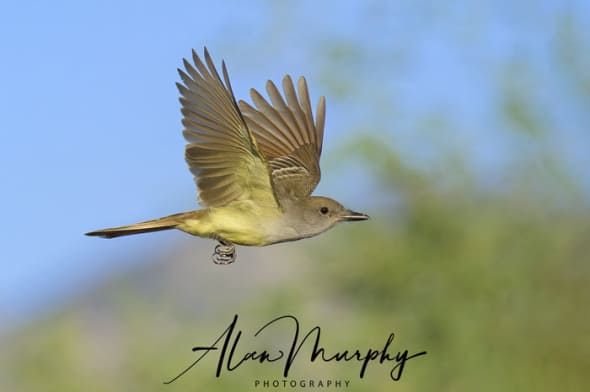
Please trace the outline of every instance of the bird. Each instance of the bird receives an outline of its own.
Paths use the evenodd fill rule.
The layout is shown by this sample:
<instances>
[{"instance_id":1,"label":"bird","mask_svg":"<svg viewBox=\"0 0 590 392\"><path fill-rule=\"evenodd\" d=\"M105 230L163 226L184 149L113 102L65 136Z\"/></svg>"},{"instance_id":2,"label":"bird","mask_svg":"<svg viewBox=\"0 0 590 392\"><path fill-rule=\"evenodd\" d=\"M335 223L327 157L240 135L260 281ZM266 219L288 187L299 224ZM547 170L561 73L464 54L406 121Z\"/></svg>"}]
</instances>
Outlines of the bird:
<instances>
[{"instance_id":1,"label":"bird","mask_svg":"<svg viewBox=\"0 0 590 392\"><path fill-rule=\"evenodd\" d=\"M183 135L186 140L185 159L196 183L199 203L205 208L175 214L134 224L91 231L85 235L110 238L171 229L177 229L195 236L212 239L218 242L211 259L218 264L230 264L236 260L235 245L262 246L308 238L319 234L342 222L367 220L370 216L347 209L335 199L311 195L320 180L320 158L322 150L326 108L324 95L319 98L314 119L306 80L301 76L297 82L297 92L291 76L287 75L282 79L283 95L271 80L265 83L270 102L254 89L249 91L254 106L242 100L237 102L231 86L225 61L221 62L223 80L205 46L204 60L192 49L192 63L183 58L184 70L178 69L181 81L176 83L180 96L183 129Z\"/></svg>"}]
</instances>

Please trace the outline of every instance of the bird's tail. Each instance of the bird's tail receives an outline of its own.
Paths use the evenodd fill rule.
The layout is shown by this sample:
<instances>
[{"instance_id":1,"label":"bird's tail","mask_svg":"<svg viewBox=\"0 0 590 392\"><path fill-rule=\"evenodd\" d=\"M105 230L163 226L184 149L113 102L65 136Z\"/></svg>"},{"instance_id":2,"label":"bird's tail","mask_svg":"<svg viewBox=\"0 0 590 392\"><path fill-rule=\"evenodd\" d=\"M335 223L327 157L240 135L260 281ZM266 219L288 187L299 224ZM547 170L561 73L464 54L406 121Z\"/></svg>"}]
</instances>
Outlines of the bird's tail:
<instances>
[{"instance_id":1,"label":"bird's tail","mask_svg":"<svg viewBox=\"0 0 590 392\"><path fill-rule=\"evenodd\" d=\"M188 218L193 216L199 211L191 211L172 215L161 218L124 226L109 228L98 230L86 233L89 236L97 236L105 238L113 238L123 236L171 229L175 228Z\"/></svg>"}]
</instances>

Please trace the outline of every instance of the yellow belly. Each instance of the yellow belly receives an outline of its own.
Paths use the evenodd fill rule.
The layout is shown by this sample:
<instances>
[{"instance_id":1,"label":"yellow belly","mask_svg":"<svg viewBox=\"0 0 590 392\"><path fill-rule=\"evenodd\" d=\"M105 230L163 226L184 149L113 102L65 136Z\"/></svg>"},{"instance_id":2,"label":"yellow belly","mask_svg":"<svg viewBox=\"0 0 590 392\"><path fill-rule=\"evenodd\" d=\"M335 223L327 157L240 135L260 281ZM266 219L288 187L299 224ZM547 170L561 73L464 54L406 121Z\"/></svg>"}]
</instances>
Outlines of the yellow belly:
<instances>
[{"instance_id":1,"label":"yellow belly","mask_svg":"<svg viewBox=\"0 0 590 392\"><path fill-rule=\"evenodd\" d=\"M265 208L255 205L249 201L239 201L223 207L213 207L205 210L201 210L202 214L195 218L187 220L182 224L178 226L178 228L192 235L208 238L220 239L224 239L235 244L255 246L262 246L271 243L272 231L275 222L280 218L281 212L276 208Z\"/></svg>"}]
</instances>

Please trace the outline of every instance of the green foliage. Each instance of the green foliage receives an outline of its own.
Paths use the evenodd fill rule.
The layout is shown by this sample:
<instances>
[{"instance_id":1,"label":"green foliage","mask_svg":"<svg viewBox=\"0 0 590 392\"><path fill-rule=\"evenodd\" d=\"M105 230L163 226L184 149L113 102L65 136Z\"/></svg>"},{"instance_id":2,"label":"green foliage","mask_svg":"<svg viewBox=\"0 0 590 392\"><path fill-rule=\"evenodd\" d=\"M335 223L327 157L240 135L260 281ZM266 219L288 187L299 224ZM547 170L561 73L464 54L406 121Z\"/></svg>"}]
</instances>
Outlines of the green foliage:
<instances>
[{"instance_id":1,"label":"green foliage","mask_svg":"<svg viewBox=\"0 0 590 392\"><path fill-rule=\"evenodd\" d=\"M334 241L340 245L320 250L324 262L316 277L327 286L324 294L347 305L349 313L371 318L373 325L392 325L408 344L426 348L430 353L416 390L565 390L572 390L588 381L584 363L590 347L583 337L590 326L590 314L584 311L590 297L590 246L586 239L590 231L589 210L583 205L572 205L560 210L553 204L528 203L540 196L522 189L505 189L500 195L486 194L472 188L439 189L423 174L402 166L394 153L374 141L363 139L360 151L366 162L371 162L390 198L402 198L397 208L376 210L371 224L339 231Z\"/></svg>"}]
</instances>

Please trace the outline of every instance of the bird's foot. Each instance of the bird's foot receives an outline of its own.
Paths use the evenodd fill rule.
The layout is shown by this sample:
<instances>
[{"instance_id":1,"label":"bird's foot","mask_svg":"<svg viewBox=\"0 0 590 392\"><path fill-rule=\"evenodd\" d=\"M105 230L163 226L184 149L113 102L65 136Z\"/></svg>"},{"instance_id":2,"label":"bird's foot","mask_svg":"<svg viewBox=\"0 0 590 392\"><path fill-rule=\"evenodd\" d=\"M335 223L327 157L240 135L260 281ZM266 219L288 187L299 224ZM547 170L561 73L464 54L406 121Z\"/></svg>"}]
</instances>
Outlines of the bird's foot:
<instances>
[{"instance_id":1,"label":"bird's foot","mask_svg":"<svg viewBox=\"0 0 590 392\"><path fill-rule=\"evenodd\" d=\"M214 254L212 255L212 259L215 264L222 265L226 265L235 262L236 258L236 252L235 247L232 243L220 240L218 245L215 248Z\"/></svg>"}]
</instances>

